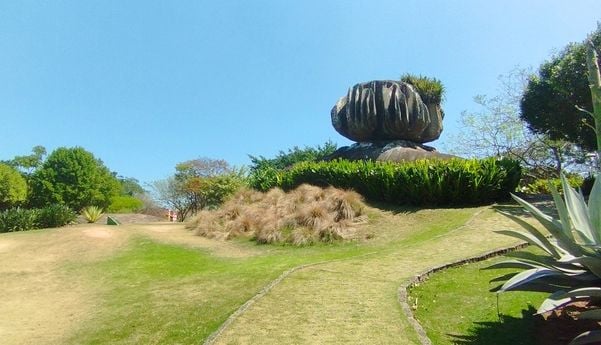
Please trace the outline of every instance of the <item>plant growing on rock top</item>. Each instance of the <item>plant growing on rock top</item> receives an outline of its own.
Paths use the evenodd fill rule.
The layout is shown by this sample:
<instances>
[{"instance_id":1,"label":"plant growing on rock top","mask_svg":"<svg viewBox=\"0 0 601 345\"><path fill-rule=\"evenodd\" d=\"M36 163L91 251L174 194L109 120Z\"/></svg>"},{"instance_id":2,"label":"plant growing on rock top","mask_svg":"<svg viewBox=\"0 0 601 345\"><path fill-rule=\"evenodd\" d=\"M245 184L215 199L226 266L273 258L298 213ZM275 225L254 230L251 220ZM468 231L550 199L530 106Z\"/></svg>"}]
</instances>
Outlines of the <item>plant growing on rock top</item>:
<instances>
[{"instance_id":1,"label":"plant growing on rock top","mask_svg":"<svg viewBox=\"0 0 601 345\"><path fill-rule=\"evenodd\" d=\"M436 78L432 78L424 76L418 76L407 73L401 76L401 81L410 84L416 88L422 99L426 104L441 104L444 99L445 90L444 86L440 80Z\"/></svg>"}]
</instances>

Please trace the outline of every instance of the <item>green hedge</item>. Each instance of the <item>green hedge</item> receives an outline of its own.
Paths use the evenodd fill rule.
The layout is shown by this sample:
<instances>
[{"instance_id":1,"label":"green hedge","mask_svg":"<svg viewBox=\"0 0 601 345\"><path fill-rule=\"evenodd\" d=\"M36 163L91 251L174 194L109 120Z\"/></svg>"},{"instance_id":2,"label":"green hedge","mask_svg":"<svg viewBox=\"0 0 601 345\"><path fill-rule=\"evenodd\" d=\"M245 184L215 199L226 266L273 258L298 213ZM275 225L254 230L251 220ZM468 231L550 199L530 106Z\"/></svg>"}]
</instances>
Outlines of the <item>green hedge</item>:
<instances>
[{"instance_id":1,"label":"green hedge","mask_svg":"<svg viewBox=\"0 0 601 345\"><path fill-rule=\"evenodd\" d=\"M0 233L9 232L23 231L44 228L51 228L63 226L73 222L76 218L76 213L66 206L60 205L53 205L39 209L30 209L14 208L6 210L0 212Z\"/></svg>"},{"instance_id":2,"label":"green hedge","mask_svg":"<svg viewBox=\"0 0 601 345\"><path fill-rule=\"evenodd\" d=\"M352 189L360 193L369 200L387 202L396 204L426 206L470 205L484 204L506 199L515 189L520 179L521 170L517 162L506 159L497 160L492 158L480 160L468 160L456 159L444 161L440 160L430 161L423 160L409 163L358 161L302 162L286 170L275 173L271 171L254 177L253 187L264 190L274 187L280 187L287 190L304 183L322 186L332 185L338 188Z\"/></svg>"},{"instance_id":3,"label":"green hedge","mask_svg":"<svg viewBox=\"0 0 601 345\"><path fill-rule=\"evenodd\" d=\"M116 196L111 198L111 203L108 208L107 211L111 213L137 213L141 211L144 207L143 201L135 197L126 195L122 195L120 196Z\"/></svg>"}]
</instances>

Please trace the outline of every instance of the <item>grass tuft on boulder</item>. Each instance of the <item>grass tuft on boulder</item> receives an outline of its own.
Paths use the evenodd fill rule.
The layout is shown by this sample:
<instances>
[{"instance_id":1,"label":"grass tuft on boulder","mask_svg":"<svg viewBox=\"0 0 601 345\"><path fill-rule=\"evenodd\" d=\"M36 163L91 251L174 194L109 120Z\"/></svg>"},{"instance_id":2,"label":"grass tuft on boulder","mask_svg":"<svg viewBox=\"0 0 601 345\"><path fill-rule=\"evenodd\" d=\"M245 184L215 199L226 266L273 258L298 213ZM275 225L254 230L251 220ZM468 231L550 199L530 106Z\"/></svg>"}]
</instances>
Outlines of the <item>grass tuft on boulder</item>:
<instances>
[{"instance_id":1,"label":"grass tuft on boulder","mask_svg":"<svg viewBox=\"0 0 601 345\"><path fill-rule=\"evenodd\" d=\"M285 243L300 246L324 242L344 241L356 238L356 226L367 222L367 217L364 213L365 205L361 196L356 192L337 189L332 187L324 188L304 184L287 193L278 188L274 188L264 193L249 189L241 190L217 210L202 211L187 224L188 228L194 230L196 234L204 237L228 240L239 237L249 237L262 244Z\"/></svg>"}]
</instances>

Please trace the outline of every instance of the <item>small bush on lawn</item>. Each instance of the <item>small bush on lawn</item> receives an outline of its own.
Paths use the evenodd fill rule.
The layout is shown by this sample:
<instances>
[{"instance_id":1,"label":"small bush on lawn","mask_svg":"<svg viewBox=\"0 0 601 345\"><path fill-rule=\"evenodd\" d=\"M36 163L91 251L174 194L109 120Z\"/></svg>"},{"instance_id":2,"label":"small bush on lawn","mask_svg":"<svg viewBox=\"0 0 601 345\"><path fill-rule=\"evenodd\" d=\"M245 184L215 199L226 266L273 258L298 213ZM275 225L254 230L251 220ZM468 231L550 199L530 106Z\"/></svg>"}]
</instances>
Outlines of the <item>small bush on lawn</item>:
<instances>
[{"instance_id":1,"label":"small bush on lawn","mask_svg":"<svg viewBox=\"0 0 601 345\"><path fill-rule=\"evenodd\" d=\"M302 185L287 194L279 188L275 188L266 193L247 189L239 192L218 209L210 211L202 211L188 223L188 228L195 230L196 234L211 238L230 239L242 236L253 238L259 243L289 243L295 245L307 245L319 242L330 242L351 239L355 236L355 226L365 222L364 207L361 196L354 192L341 190L330 187L325 189L308 185Z\"/></svg>"},{"instance_id":2,"label":"small bush on lawn","mask_svg":"<svg viewBox=\"0 0 601 345\"><path fill-rule=\"evenodd\" d=\"M39 228L37 223L39 210L35 209L31 209L13 208L0 212L0 232L9 232L24 231Z\"/></svg>"},{"instance_id":3,"label":"small bush on lawn","mask_svg":"<svg viewBox=\"0 0 601 345\"><path fill-rule=\"evenodd\" d=\"M97 206L88 206L82 210L82 214L88 223L94 223L100 219L103 213L103 209Z\"/></svg>"},{"instance_id":4,"label":"small bush on lawn","mask_svg":"<svg viewBox=\"0 0 601 345\"><path fill-rule=\"evenodd\" d=\"M72 223L76 218L76 213L68 207L64 205L52 205L38 210L38 222L37 226L40 228L51 228L60 227Z\"/></svg>"},{"instance_id":5,"label":"small bush on lawn","mask_svg":"<svg viewBox=\"0 0 601 345\"><path fill-rule=\"evenodd\" d=\"M144 202L141 200L135 197L127 195L122 195L120 196L116 196L111 199L111 203L107 210L110 213L137 213L141 211L144 207Z\"/></svg>"},{"instance_id":6,"label":"small bush on lawn","mask_svg":"<svg viewBox=\"0 0 601 345\"><path fill-rule=\"evenodd\" d=\"M270 187L280 187L287 191L305 183L320 186L332 186L338 188L355 190L368 199L375 201L383 201L396 204L423 205L433 206L440 205L471 205L484 204L508 198L510 192L514 191L520 179L521 170L517 162L506 159L497 160L492 158L480 160L463 160L457 159L445 161L440 160L432 161L424 160L406 163L359 161L301 162L286 170L280 170L275 174L271 172L260 175L260 179L251 180L252 186L260 190Z\"/></svg>"}]
</instances>

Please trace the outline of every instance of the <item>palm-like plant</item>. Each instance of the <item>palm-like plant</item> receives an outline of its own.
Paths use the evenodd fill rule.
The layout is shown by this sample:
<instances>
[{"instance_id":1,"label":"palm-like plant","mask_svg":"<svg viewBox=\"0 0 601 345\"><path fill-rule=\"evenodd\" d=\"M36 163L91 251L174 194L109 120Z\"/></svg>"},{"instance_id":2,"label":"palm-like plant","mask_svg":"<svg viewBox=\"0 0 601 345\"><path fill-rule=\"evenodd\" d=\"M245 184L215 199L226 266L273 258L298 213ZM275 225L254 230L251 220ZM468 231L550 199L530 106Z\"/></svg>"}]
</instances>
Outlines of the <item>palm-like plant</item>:
<instances>
[{"instance_id":1,"label":"palm-like plant","mask_svg":"<svg viewBox=\"0 0 601 345\"><path fill-rule=\"evenodd\" d=\"M94 223L100 219L103 213L103 209L97 206L88 206L82 210L82 214L88 223Z\"/></svg>"},{"instance_id":2,"label":"palm-like plant","mask_svg":"<svg viewBox=\"0 0 601 345\"><path fill-rule=\"evenodd\" d=\"M516 196L512 197L540 222L548 230L550 237L546 236L535 227L515 216L505 213L504 214L522 226L528 233L508 230L498 232L521 239L542 249L548 256L536 256L508 260L492 266L489 268L515 268L526 269L507 280L497 292L514 291L532 291L553 292L539 307L538 313L543 313L563 306L575 300L601 300L601 183L598 177L594 184L587 204L582 194L570 186L566 178L561 176L565 202L555 188L551 186L559 220L547 215L529 203ZM582 334L573 340L571 345L601 343L601 331L593 331ZM601 320L601 309L590 309L580 314L579 318Z\"/></svg>"}]
</instances>

